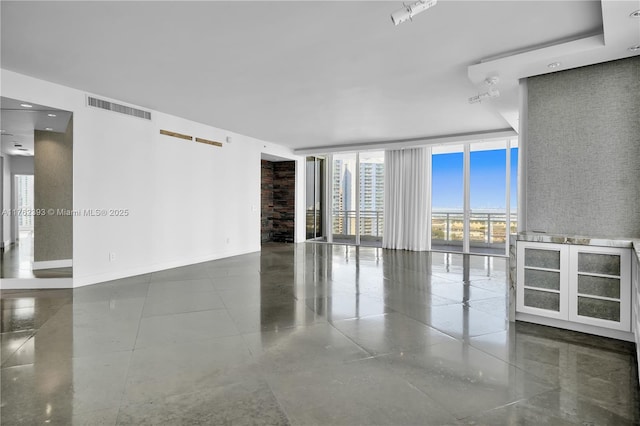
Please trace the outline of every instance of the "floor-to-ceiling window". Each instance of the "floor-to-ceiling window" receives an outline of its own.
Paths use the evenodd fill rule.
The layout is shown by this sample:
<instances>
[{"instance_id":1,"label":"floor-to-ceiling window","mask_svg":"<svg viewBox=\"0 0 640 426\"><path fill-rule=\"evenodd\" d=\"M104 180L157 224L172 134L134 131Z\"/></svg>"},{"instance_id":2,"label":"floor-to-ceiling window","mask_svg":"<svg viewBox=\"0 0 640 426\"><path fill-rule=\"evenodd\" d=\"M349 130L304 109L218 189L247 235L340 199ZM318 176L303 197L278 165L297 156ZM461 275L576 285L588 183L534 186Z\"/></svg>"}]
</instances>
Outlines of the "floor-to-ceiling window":
<instances>
[{"instance_id":1,"label":"floor-to-ceiling window","mask_svg":"<svg viewBox=\"0 0 640 426\"><path fill-rule=\"evenodd\" d=\"M506 206L506 177L507 171L506 162L507 152L504 140L497 142L483 142L470 144L470 165L469 180L470 190L469 199L470 213L469 236L469 251L474 252L504 254L507 235Z\"/></svg>"},{"instance_id":2,"label":"floor-to-ceiling window","mask_svg":"<svg viewBox=\"0 0 640 426\"><path fill-rule=\"evenodd\" d=\"M346 154L333 154L331 191L332 207L332 220L333 242L338 243L356 244L357 234L357 191L358 187L356 182L359 177L357 166L357 153L348 153Z\"/></svg>"},{"instance_id":3,"label":"floor-to-ceiling window","mask_svg":"<svg viewBox=\"0 0 640 426\"><path fill-rule=\"evenodd\" d=\"M19 212L33 212L34 208L34 179L33 175L15 175L15 183L16 207ZM20 213L17 217L17 227L20 235L24 232L31 234L33 233L34 226L33 221L33 214L25 215Z\"/></svg>"},{"instance_id":4,"label":"floor-to-ceiling window","mask_svg":"<svg viewBox=\"0 0 640 426\"><path fill-rule=\"evenodd\" d=\"M322 176L317 176L317 159L307 157L307 183L306 188L307 210L307 239L314 239L314 224L317 217L322 216L322 212L316 212L317 200L313 194L325 194L326 187L328 208L330 219L326 226L332 231L325 236L327 241L336 243L381 246L384 226L384 150L373 152L341 153L329 155L326 164L328 178L324 178L324 161L320 166Z\"/></svg>"},{"instance_id":5,"label":"floor-to-ceiling window","mask_svg":"<svg viewBox=\"0 0 640 426\"><path fill-rule=\"evenodd\" d=\"M325 159L321 157L309 156L306 161L306 239L325 239L324 228L324 217L323 213L324 207L325 171Z\"/></svg>"},{"instance_id":6,"label":"floor-to-ceiling window","mask_svg":"<svg viewBox=\"0 0 640 426\"><path fill-rule=\"evenodd\" d=\"M517 139L510 141L510 168L509 166L510 175L509 179L510 193L509 201L510 207L510 234L517 234L518 214L517 208L518 204L518 152L519 152Z\"/></svg>"},{"instance_id":7,"label":"floor-to-ceiling window","mask_svg":"<svg viewBox=\"0 0 640 426\"><path fill-rule=\"evenodd\" d=\"M518 155L517 140L502 140L444 145L431 147L431 250L506 255L508 247L509 234L517 231L517 169ZM323 240L335 243L380 246L382 242L384 223L384 172L384 151L350 153L338 153L328 156L326 163L327 178L317 176L319 170L316 157L309 157L307 175L307 239L317 239L318 219L323 217L322 205L317 203L317 194L326 194L329 219L324 225L331 232L325 232Z\"/></svg>"},{"instance_id":8,"label":"floor-to-ceiling window","mask_svg":"<svg viewBox=\"0 0 640 426\"><path fill-rule=\"evenodd\" d=\"M508 246L508 235L515 232L517 228L517 172L518 150L516 140L502 140L451 145L437 146L432 148L432 181L431 248L435 250L506 255Z\"/></svg>"},{"instance_id":9,"label":"floor-to-ceiling window","mask_svg":"<svg viewBox=\"0 0 640 426\"><path fill-rule=\"evenodd\" d=\"M380 246L382 242L383 229L384 223L384 151L378 151L374 152L363 152L359 154L359 183L358 187L359 219L359 232L361 245L367 245Z\"/></svg>"},{"instance_id":10,"label":"floor-to-ceiling window","mask_svg":"<svg viewBox=\"0 0 640 426\"><path fill-rule=\"evenodd\" d=\"M464 145L447 145L432 147L432 201L431 226L432 230L431 241L431 248L446 251L463 251L464 225Z\"/></svg>"}]
</instances>

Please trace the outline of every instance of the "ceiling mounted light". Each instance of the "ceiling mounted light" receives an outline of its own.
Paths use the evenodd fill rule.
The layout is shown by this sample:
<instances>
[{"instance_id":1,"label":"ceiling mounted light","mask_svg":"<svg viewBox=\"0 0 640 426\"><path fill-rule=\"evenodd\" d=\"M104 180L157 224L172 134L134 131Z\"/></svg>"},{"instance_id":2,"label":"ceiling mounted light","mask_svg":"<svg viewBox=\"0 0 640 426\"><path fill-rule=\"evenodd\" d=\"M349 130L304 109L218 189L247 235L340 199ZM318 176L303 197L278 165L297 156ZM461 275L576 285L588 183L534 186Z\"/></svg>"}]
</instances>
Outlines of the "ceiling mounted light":
<instances>
[{"instance_id":1,"label":"ceiling mounted light","mask_svg":"<svg viewBox=\"0 0 640 426\"><path fill-rule=\"evenodd\" d=\"M487 92L482 93L468 98L468 102L471 104L480 103L484 100L499 97L500 95L499 91L496 89L494 89Z\"/></svg>"},{"instance_id":2,"label":"ceiling mounted light","mask_svg":"<svg viewBox=\"0 0 640 426\"><path fill-rule=\"evenodd\" d=\"M561 63L559 62L552 62L552 63L547 64L548 68L554 69L557 68L561 66Z\"/></svg>"},{"instance_id":3,"label":"ceiling mounted light","mask_svg":"<svg viewBox=\"0 0 640 426\"><path fill-rule=\"evenodd\" d=\"M51 131L54 129L50 127L46 127L45 130L47 131Z\"/></svg>"},{"instance_id":4,"label":"ceiling mounted light","mask_svg":"<svg viewBox=\"0 0 640 426\"><path fill-rule=\"evenodd\" d=\"M28 151L28 149L26 148L18 148L19 151Z\"/></svg>"},{"instance_id":5,"label":"ceiling mounted light","mask_svg":"<svg viewBox=\"0 0 640 426\"><path fill-rule=\"evenodd\" d=\"M486 78L484 82L487 87L488 87L488 91L476 95L468 98L468 102L471 104L479 103L485 100L498 97L500 96L499 90L495 86L499 83L499 78L496 76L492 76Z\"/></svg>"},{"instance_id":6,"label":"ceiling mounted light","mask_svg":"<svg viewBox=\"0 0 640 426\"><path fill-rule=\"evenodd\" d=\"M629 47L628 50L632 52L640 51L640 45L636 45Z\"/></svg>"},{"instance_id":7,"label":"ceiling mounted light","mask_svg":"<svg viewBox=\"0 0 640 426\"><path fill-rule=\"evenodd\" d=\"M629 16L632 18L640 18L640 9L638 10L636 10L632 12Z\"/></svg>"},{"instance_id":8,"label":"ceiling mounted light","mask_svg":"<svg viewBox=\"0 0 640 426\"><path fill-rule=\"evenodd\" d=\"M25 103L20 104L21 107L28 108L32 108L33 106L33 105Z\"/></svg>"},{"instance_id":9,"label":"ceiling mounted light","mask_svg":"<svg viewBox=\"0 0 640 426\"><path fill-rule=\"evenodd\" d=\"M416 2L409 5L404 4L402 8L396 11L391 14L391 19L394 25L398 25L408 20L412 20L414 16L436 5L438 0L420 0Z\"/></svg>"},{"instance_id":10,"label":"ceiling mounted light","mask_svg":"<svg viewBox=\"0 0 640 426\"><path fill-rule=\"evenodd\" d=\"M22 147L22 144L15 143L14 146L15 147L20 148L18 147Z\"/></svg>"},{"instance_id":11,"label":"ceiling mounted light","mask_svg":"<svg viewBox=\"0 0 640 426\"><path fill-rule=\"evenodd\" d=\"M48 117L56 117L56 114L49 113L48 115L47 113Z\"/></svg>"}]
</instances>

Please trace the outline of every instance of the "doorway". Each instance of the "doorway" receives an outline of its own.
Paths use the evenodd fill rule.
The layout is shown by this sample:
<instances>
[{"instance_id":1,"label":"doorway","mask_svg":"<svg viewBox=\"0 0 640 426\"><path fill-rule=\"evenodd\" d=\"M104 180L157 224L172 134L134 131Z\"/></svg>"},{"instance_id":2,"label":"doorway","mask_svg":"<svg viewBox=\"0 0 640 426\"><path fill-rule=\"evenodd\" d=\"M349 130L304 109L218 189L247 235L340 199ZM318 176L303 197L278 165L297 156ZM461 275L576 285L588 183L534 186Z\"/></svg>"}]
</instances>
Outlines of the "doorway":
<instances>
[{"instance_id":1,"label":"doorway","mask_svg":"<svg viewBox=\"0 0 640 426\"><path fill-rule=\"evenodd\" d=\"M3 252L1 258L0 276L3 280L3 286L19 288L29 285L36 287L40 285L26 280L42 278L58 278L67 279L72 277L73 231L73 215L60 213L73 210L73 117L71 112L19 100L0 97L2 129L1 140L2 170L2 182L0 190L3 214L1 228ZM68 285L71 280L67 280L59 285Z\"/></svg>"},{"instance_id":2,"label":"doorway","mask_svg":"<svg viewBox=\"0 0 640 426\"><path fill-rule=\"evenodd\" d=\"M295 178L296 172L295 161L283 160L276 157L263 154L261 161L261 243L278 242L293 243L295 239L295 192L296 182Z\"/></svg>"},{"instance_id":3,"label":"doorway","mask_svg":"<svg viewBox=\"0 0 640 426\"><path fill-rule=\"evenodd\" d=\"M331 217L332 227L331 242L335 243L366 246L381 247L384 227L384 151L368 151L352 153L338 153L331 156L332 167L330 180L331 188Z\"/></svg>"},{"instance_id":4,"label":"doorway","mask_svg":"<svg viewBox=\"0 0 640 426\"><path fill-rule=\"evenodd\" d=\"M14 223L14 232L16 236L16 248L13 255L17 256L16 262L21 272L31 271L33 260L34 220L34 180L33 175L14 175L14 196L15 214L13 215Z\"/></svg>"}]
</instances>

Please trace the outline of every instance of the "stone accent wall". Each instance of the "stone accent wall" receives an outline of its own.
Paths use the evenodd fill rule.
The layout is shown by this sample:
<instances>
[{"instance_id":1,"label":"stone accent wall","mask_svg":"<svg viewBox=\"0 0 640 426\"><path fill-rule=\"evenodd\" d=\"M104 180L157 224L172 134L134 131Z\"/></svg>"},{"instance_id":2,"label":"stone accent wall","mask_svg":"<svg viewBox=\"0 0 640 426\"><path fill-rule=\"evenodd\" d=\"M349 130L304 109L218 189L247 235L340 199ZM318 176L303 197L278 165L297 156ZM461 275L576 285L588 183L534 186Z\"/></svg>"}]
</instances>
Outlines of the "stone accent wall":
<instances>
[{"instance_id":1,"label":"stone accent wall","mask_svg":"<svg viewBox=\"0 0 640 426\"><path fill-rule=\"evenodd\" d=\"M295 161L287 161L273 163L274 167L273 182L273 234L272 241L283 242L294 242L295 212Z\"/></svg>"},{"instance_id":2,"label":"stone accent wall","mask_svg":"<svg viewBox=\"0 0 640 426\"><path fill-rule=\"evenodd\" d=\"M272 241L274 227L273 223L274 209L274 186L273 182L274 174L274 163L265 160L261 160L261 242L265 242Z\"/></svg>"},{"instance_id":3,"label":"stone accent wall","mask_svg":"<svg viewBox=\"0 0 640 426\"><path fill-rule=\"evenodd\" d=\"M294 242L295 211L295 161L273 162L261 160L261 242Z\"/></svg>"}]
</instances>

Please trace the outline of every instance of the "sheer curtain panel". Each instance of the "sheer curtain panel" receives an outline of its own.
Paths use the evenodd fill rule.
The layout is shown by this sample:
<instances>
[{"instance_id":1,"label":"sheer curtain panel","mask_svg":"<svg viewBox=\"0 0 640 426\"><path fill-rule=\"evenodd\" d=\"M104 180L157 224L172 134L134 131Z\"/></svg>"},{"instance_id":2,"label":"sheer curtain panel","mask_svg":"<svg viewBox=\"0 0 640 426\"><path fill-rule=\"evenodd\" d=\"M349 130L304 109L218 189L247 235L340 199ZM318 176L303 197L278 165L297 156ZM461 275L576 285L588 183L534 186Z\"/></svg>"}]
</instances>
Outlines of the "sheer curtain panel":
<instances>
[{"instance_id":1,"label":"sheer curtain panel","mask_svg":"<svg viewBox=\"0 0 640 426\"><path fill-rule=\"evenodd\" d=\"M385 151L385 191L383 248L394 249L402 249L416 251L423 251L428 249L428 216L429 154L427 148L411 148L413 149L391 150Z\"/></svg>"}]
</instances>

